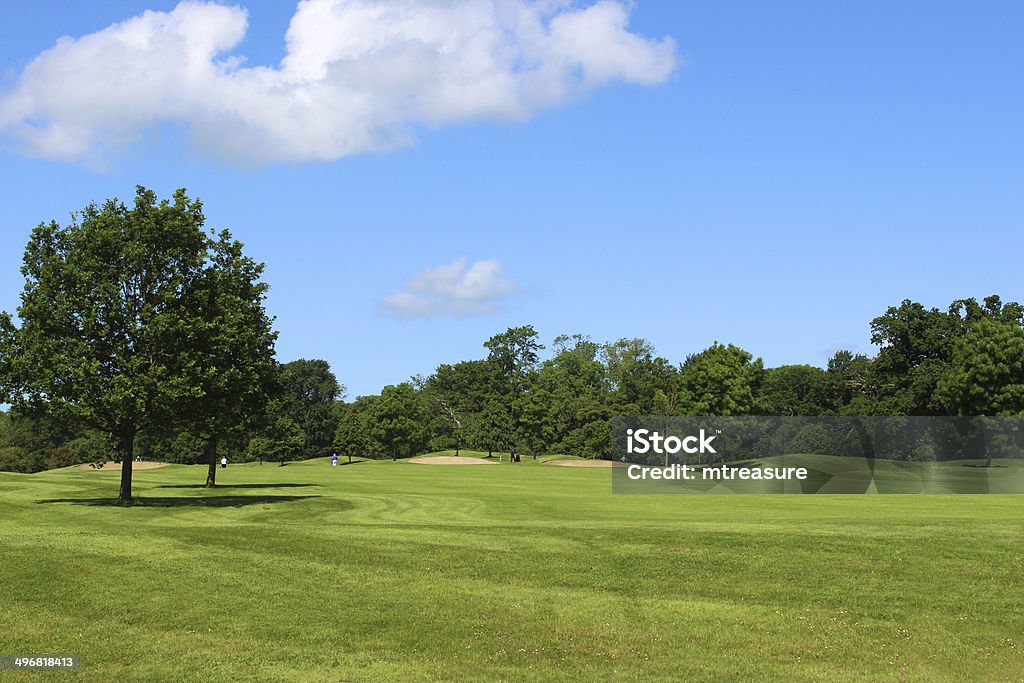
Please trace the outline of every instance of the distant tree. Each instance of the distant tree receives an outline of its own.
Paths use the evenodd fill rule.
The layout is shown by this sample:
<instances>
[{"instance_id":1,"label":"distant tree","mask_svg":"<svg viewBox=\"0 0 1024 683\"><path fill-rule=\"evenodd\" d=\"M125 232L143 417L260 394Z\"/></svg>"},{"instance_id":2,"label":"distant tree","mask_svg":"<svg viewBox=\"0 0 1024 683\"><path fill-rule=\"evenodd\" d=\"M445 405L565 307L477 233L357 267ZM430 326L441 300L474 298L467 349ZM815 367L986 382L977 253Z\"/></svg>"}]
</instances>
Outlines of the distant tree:
<instances>
[{"instance_id":1,"label":"distant tree","mask_svg":"<svg viewBox=\"0 0 1024 683\"><path fill-rule=\"evenodd\" d=\"M727 416L751 414L755 409L755 398L760 389L764 371L761 359L754 360L750 353L731 344L725 346L716 342L709 348L687 358L683 365L680 380L683 398L682 402L686 415Z\"/></svg>"},{"instance_id":2,"label":"distant tree","mask_svg":"<svg viewBox=\"0 0 1024 683\"><path fill-rule=\"evenodd\" d=\"M835 454L835 439L824 424L817 423L810 423L803 426L792 439L784 452L791 454Z\"/></svg>"},{"instance_id":3,"label":"distant tree","mask_svg":"<svg viewBox=\"0 0 1024 683\"><path fill-rule=\"evenodd\" d=\"M506 332L492 336L484 345L490 352L490 357L498 366L504 375L514 382L515 378L520 377L538 362L538 353L545 348L538 340L538 334L530 324L522 327L509 328Z\"/></svg>"},{"instance_id":4,"label":"distant tree","mask_svg":"<svg viewBox=\"0 0 1024 683\"><path fill-rule=\"evenodd\" d=\"M497 363L486 360L473 360L449 364L442 364L423 382L423 389L428 395L442 398L461 414L480 413L488 400L502 397L505 379L501 369Z\"/></svg>"},{"instance_id":5,"label":"distant tree","mask_svg":"<svg viewBox=\"0 0 1024 683\"><path fill-rule=\"evenodd\" d=\"M369 427L365 418L365 412L360 412L358 404L345 404L339 410L338 421L333 442L333 450L343 456L347 456L350 463L353 456L364 457L369 457L371 453Z\"/></svg>"},{"instance_id":6,"label":"distant tree","mask_svg":"<svg viewBox=\"0 0 1024 683\"><path fill-rule=\"evenodd\" d=\"M975 415L1024 415L1024 331L1018 323L983 318L972 325L973 329L955 343L949 370L939 381L935 399L952 414L968 416Z\"/></svg>"},{"instance_id":7,"label":"distant tree","mask_svg":"<svg viewBox=\"0 0 1024 683\"><path fill-rule=\"evenodd\" d=\"M23 407L15 407L3 415L4 419L0 423L0 446L9 448L6 465L0 468L26 473L38 472L48 468L52 452L56 449L68 446L70 441L76 438L78 432L84 430L81 425L72 420L40 410L27 410ZM110 460L111 448L109 442L100 460ZM95 462L82 455L79 462ZM75 453L79 454L79 449L75 448Z\"/></svg>"},{"instance_id":8,"label":"distant tree","mask_svg":"<svg viewBox=\"0 0 1024 683\"><path fill-rule=\"evenodd\" d=\"M508 329L502 333L493 336L483 344L489 351L488 360L496 366L503 377L506 400L513 426L517 424L515 409L515 400L524 388L527 374L534 369L539 359L539 352L545 348L539 341L539 336L531 324Z\"/></svg>"},{"instance_id":9,"label":"distant tree","mask_svg":"<svg viewBox=\"0 0 1024 683\"><path fill-rule=\"evenodd\" d=\"M411 384L404 383L397 385L384 387L378 400L373 405L372 414L371 433L384 447L392 459L412 455L421 450L426 442L426 432L423 428L425 413L420 398Z\"/></svg>"},{"instance_id":10,"label":"distant tree","mask_svg":"<svg viewBox=\"0 0 1024 683\"><path fill-rule=\"evenodd\" d=\"M51 450L48 455L46 461L46 469L55 469L67 467L80 463L77 452L72 449L68 446L62 445Z\"/></svg>"},{"instance_id":11,"label":"distant tree","mask_svg":"<svg viewBox=\"0 0 1024 683\"><path fill-rule=\"evenodd\" d=\"M551 444L557 440L560 426L552 418L562 411L558 399L547 387L538 384L538 373L534 373L527 380L524 388L517 396L513 403L513 413L516 417L516 422L513 426L512 432L511 445L515 447L518 453L530 453L535 460L538 454L546 452Z\"/></svg>"},{"instance_id":12,"label":"distant tree","mask_svg":"<svg viewBox=\"0 0 1024 683\"><path fill-rule=\"evenodd\" d=\"M0 447L0 472L22 472L23 461L21 453L14 447L4 445Z\"/></svg>"},{"instance_id":13,"label":"distant tree","mask_svg":"<svg viewBox=\"0 0 1024 683\"><path fill-rule=\"evenodd\" d=\"M135 438L143 430L180 420L182 407L202 392L188 368L202 362L200 349L189 347L197 282L203 275L210 243L204 233L201 203L178 190L171 201L158 201L154 192L139 186L132 208L112 199L99 206L91 203L64 228L54 222L36 227L25 250L22 272L26 280L18 313L22 325L16 328L7 312L0 317L0 369L8 394L15 405L69 418L111 434L122 466L119 500L130 501Z\"/></svg>"},{"instance_id":14,"label":"distant tree","mask_svg":"<svg viewBox=\"0 0 1024 683\"><path fill-rule=\"evenodd\" d=\"M479 425L480 416L488 402L496 400L507 403L511 400L508 382L497 363L491 360L473 360L438 366L434 373L423 381L421 393L430 410L428 429L434 437L433 441L438 448L460 447L474 443L474 435Z\"/></svg>"},{"instance_id":15,"label":"distant tree","mask_svg":"<svg viewBox=\"0 0 1024 683\"><path fill-rule=\"evenodd\" d=\"M905 300L897 307L889 307L884 315L875 318L871 324L872 333L871 341L881 347L873 365L881 379L882 397L892 405L880 411L911 415L939 414L941 410L931 401L936 385L948 366L952 353L953 345L961 330L959 319L935 308L928 309L919 303Z\"/></svg>"},{"instance_id":16,"label":"distant tree","mask_svg":"<svg viewBox=\"0 0 1024 683\"><path fill-rule=\"evenodd\" d=\"M608 402L619 415L648 415L665 408L664 404L656 408L654 404L656 394L660 389L668 405L677 404L680 396L678 372L669 361L656 355L654 347L646 339L630 338L603 345L600 352L605 366L609 392Z\"/></svg>"},{"instance_id":17,"label":"distant tree","mask_svg":"<svg viewBox=\"0 0 1024 683\"><path fill-rule=\"evenodd\" d=\"M868 400L876 397L877 389L872 359L862 354L855 354L847 350L838 350L828 362L826 372L827 396L827 405L832 411L842 414L857 414L857 412L850 413L848 407L856 400Z\"/></svg>"},{"instance_id":18,"label":"distant tree","mask_svg":"<svg viewBox=\"0 0 1024 683\"><path fill-rule=\"evenodd\" d=\"M558 438L582 426L603 411L607 402L605 369L599 359L600 347L582 335L564 336L555 338L556 353L553 358L544 362L537 373L537 385L543 387L552 397L551 415L549 419L555 425Z\"/></svg>"},{"instance_id":19,"label":"distant tree","mask_svg":"<svg viewBox=\"0 0 1024 683\"><path fill-rule=\"evenodd\" d=\"M280 411L271 412L270 418L254 436L249 440L246 451L247 459L252 460L277 462L282 465L287 461L302 459L305 454L305 434L296 422Z\"/></svg>"},{"instance_id":20,"label":"distant tree","mask_svg":"<svg viewBox=\"0 0 1024 683\"><path fill-rule=\"evenodd\" d=\"M78 462L94 465L98 465L108 460L113 447L109 436L94 429L83 429L79 435L65 443L65 447L73 451Z\"/></svg>"},{"instance_id":21,"label":"distant tree","mask_svg":"<svg viewBox=\"0 0 1024 683\"><path fill-rule=\"evenodd\" d=\"M612 441L611 432L611 426L608 420L600 419L587 422L564 437L560 445L563 452L581 457L596 459L609 459L611 452Z\"/></svg>"},{"instance_id":22,"label":"distant tree","mask_svg":"<svg viewBox=\"0 0 1024 683\"><path fill-rule=\"evenodd\" d=\"M503 450L512 446L512 428L511 417L504 402L495 399L488 402L475 424L475 428L471 434L471 443L477 448L488 451L489 458L495 450Z\"/></svg>"},{"instance_id":23,"label":"distant tree","mask_svg":"<svg viewBox=\"0 0 1024 683\"><path fill-rule=\"evenodd\" d=\"M761 412L768 415L803 415L808 416L829 414L831 410L829 403L829 386L827 374L820 368L808 365L787 365L765 370L758 401Z\"/></svg>"},{"instance_id":24,"label":"distant tree","mask_svg":"<svg viewBox=\"0 0 1024 683\"><path fill-rule=\"evenodd\" d=\"M1019 325L1024 315L1024 308L1016 302L1003 303L999 296L989 296L980 304L974 299L962 299L953 302L946 312L905 299L898 307L889 307L884 315L875 318L871 323L872 343L881 346L872 368L878 378L879 396L876 400L878 413L904 415L944 415L948 409L938 397L937 390L940 381L948 372L958 340L986 320Z\"/></svg>"},{"instance_id":25,"label":"distant tree","mask_svg":"<svg viewBox=\"0 0 1024 683\"><path fill-rule=\"evenodd\" d=\"M949 314L956 317L961 321L965 331L972 329L974 324L982 320L990 320L1019 325L1024 324L1024 306L1017 302L1011 302L1003 303L1000 296L996 295L987 296L981 303L972 298L957 300L952 303L949 308Z\"/></svg>"},{"instance_id":26,"label":"distant tree","mask_svg":"<svg viewBox=\"0 0 1024 683\"><path fill-rule=\"evenodd\" d=\"M604 419L606 411L606 380L604 367L598 359L600 347L582 335L562 336L556 338L554 343L555 355L541 364L528 377L525 389L519 396L516 413L520 416L519 439L534 456L553 449L565 452L581 452L585 449L579 431L591 421ZM575 432L575 437L569 442L564 441Z\"/></svg>"},{"instance_id":27,"label":"distant tree","mask_svg":"<svg viewBox=\"0 0 1024 683\"><path fill-rule=\"evenodd\" d=\"M45 451L59 444L59 440L39 429L33 428L39 420L30 418L26 419L15 409L0 413L0 471L31 473L45 470Z\"/></svg>"},{"instance_id":28,"label":"distant tree","mask_svg":"<svg viewBox=\"0 0 1024 683\"><path fill-rule=\"evenodd\" d=\"M278 376L279 396L278 409L300 427L304 435L305 457L328 455L334 439L337 419L334 407L335 401L343 396L345 389L338 381L325 360L298 359L280 366Z\"/></svg>"},{"instance_id":29,"label":"distant tree","mask_svg":"<svg viewBox=\"0 0 1024 683\"><path fill-rule=\"evenodd\" d=\"M176 429L152 429L142 433L136 439L135 451L145 459L171 463L190 464L203 464L208 462L208 454L206 448L208 443L204 435L192 432L187 429Z\"/></svg>"}]
</instances>

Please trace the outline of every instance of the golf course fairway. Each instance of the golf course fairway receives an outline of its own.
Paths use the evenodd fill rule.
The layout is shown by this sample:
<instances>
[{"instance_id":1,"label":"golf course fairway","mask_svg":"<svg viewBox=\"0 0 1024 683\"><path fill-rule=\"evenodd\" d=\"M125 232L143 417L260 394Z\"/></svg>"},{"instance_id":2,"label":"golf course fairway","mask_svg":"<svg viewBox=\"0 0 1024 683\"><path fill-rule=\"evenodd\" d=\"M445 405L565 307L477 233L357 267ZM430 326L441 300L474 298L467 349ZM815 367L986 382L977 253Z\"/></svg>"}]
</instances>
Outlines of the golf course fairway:
<instances>
[{"instance_id":1,"label":"golf course fairway","mask_svg":"<svg viewBox=\"0 0 1024 683\"><path fill-rule=\"evenodd\" d=\"M321 459L285 465L233 464L218 473L218 488L204 489L205 467L174 465L135 472L136 506L115 506L119 472L70 468L29 475L0 473L0 653L79 654L81 667L72 673L4 672L4 680L163 681L554 681L558 680L715 681L1024 681L1024 495L612 495L610 468L551 467L535 460L487 467L424 466L401 461L360 461L336 467Z\"/></svg>"}]
</instances>

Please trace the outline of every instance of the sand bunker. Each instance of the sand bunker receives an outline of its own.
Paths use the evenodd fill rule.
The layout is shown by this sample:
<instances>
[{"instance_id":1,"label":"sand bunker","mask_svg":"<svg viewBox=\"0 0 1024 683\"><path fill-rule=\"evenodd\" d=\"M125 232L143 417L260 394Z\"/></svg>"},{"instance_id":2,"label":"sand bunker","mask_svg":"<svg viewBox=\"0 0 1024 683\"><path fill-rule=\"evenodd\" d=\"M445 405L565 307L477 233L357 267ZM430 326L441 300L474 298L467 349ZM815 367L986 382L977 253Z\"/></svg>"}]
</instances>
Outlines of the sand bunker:
<instances>
[{"instance_id":1,"label":"sand bunker","mask_svg":"<svg viewBox=\"0 0 1024 683\"><path fill-rule=\"evenodd\" d=\"M121 471L121 462L108 461L103 464L102 468L94 468L89 464L80 464L75 466L77 469L99 471ZM166 467L168 463L150 461L132 462L132 470L142 470Z\"/></svg>"},{"instance_id":2,"label":"sand bunker","mask_svg":"<svg viewBox=\"0 0 1024 683\"><path fill-rule=\"evenodd\" d=\"M609 460L583 460L561 459L544 462L544 464L566 467L589 468L610 468L620 463L615 463Z\"/></svg>"},{"instance_id":3,"label":"sand bunker","mask_svg":"<svg viewBox=\"0 0 1024 683\"><path fill-rule=\"evenodd\" d=\"M431 456L427 457L418 457L410 459L406 462L418 464L433 464L456 465L485 465L496 464L495 462L472 457L460 456Z\"/></svg>"}]
</instances>

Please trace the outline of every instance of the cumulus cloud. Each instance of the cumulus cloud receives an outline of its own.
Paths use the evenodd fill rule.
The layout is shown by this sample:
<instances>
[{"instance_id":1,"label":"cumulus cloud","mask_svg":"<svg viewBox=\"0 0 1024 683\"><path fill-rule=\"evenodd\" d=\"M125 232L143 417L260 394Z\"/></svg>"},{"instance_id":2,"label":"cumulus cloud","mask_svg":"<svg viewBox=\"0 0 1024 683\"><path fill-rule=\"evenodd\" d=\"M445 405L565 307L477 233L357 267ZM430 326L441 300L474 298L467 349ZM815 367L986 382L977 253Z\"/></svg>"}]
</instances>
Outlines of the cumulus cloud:
<instances>
[{"instance_id":1,"label":"cumulus cloud","mask_svg":"<svg viewBox=\"0 0 1024 683\"><path fill-rule=\"evenodd\" d=\"M248 17L245 8L188 0L169 12L149 11L84 37L60 39L26 67L12 88L0 96L0 130L19 143L23 153L62 160L97 159L139 140L149 130L165 124L186 126L198 151L237 164L325 161L362 153L387 151L414 142L414 130L476 119L523 120L538 110L559 105L588 90L616 81L651 84L666 80L678 63L672 38L650 39L628 31L629 1L603 0L582 7L567 0L301 0L285 35L286 55L277 66L248 66L243 58L231 54L247 33Z\"/></svg>"},{"instance_id":2,"label":"cumulus cloud","mask_svg":"<svg viewBox=\"0 0 1024 683\"><path fill-rule=\"evenodd\" d=\"M468 267L465 257L451 263L423 271L410 279L404 290L386 295L379 301L379 312L406 319L445 316L464 317L488 314L498 310L500 301L516 290L513 282L501 278L501 264L495 259L477 261Z\"/></svg>"}]
</instances>

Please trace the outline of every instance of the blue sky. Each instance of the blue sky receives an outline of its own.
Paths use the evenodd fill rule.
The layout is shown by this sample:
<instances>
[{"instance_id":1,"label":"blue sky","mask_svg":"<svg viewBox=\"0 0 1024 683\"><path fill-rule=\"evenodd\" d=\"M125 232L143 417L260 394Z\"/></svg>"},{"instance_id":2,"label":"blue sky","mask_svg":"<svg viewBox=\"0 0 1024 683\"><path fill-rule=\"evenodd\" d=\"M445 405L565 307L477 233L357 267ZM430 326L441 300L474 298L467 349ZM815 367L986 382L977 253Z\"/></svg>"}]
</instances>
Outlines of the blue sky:
<instances>
[{"instance_id":1,"label":"blue sky","mask_svg":"<svg viewBox=\"0 0 1024 683\"><path fill-rule=\"evenodd\" d=\"M482 341L512 325L534 324L547 344L559 333L583 333L598 341L643 336L673 362L716 341L740 344L770 365L806 362L822 365L838 347L871 353L869 320L906 297L939 307L964 296L1024 299L1020 275L1024 234L1024 44L1018 39L1024 8L1018 3L633 2L578 3L536 14L543 32L505 30L484 53L477 52L475 18L538 10L515 0L465 0L430 4L436 13L380 12L371 28L351 26L370 3L352 0L334 24L313 16L319 0L302 9L311 20L292 32L292 67L323 72L298 84L287 79L285 35L297 7L285 2L246 2L247 24L236 11L193 5L181 34L229 45L215 56L231 80L190 81L177 42L167 39L141 57L110 50L112 31L79 40L148 11L172 12L175 2L60 3L44 0L9 9L0 31L0 179L5 202L0 224L0 308L14 311L23 282L17 268L31 227L113 195L129 200L137 183L166 195L182 185L204 200L209 226L230 228L267 267L268 311L277 318L279 359L326 358L352 397L433 370L437 364L484 356ZM384 49L349 50L368 35L379 38L423 30L427 48L381 38ZM170 15L150 15L148 40L161 41ZM496 54L517 64L510 72L480 66ZM344 53L342 66L316 55ZM50 53L60 35L77 39Z\"/></svg>"}]
</instances>

